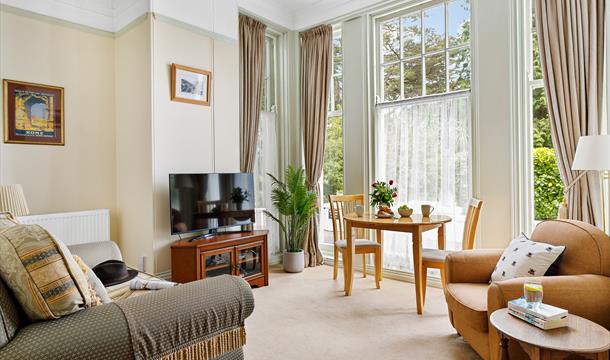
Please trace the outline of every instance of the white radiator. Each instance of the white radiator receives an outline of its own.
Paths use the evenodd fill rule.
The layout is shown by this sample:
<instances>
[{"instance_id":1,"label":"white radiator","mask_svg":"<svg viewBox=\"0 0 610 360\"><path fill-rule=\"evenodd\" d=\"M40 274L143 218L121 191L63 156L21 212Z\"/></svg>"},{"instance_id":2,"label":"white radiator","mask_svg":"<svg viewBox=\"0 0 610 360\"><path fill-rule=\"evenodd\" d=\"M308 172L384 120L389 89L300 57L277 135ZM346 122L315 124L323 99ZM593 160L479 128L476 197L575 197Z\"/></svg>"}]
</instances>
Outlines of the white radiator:
<instances>
[{"instance_id":1,"label":"white radiator","mask_svg":"<svg viewBox=\"0 0 610 360\"><path fill-rule=\"evenodd\" d=\"M36 224L40 225L48 231L55 237L67 245L72 245L100 241L106 241L110 240L110 222L108 209L99 209L96 210L60 213L23 216L18 218L21 223L28 224Z\"/></svg>"}]
</instances>

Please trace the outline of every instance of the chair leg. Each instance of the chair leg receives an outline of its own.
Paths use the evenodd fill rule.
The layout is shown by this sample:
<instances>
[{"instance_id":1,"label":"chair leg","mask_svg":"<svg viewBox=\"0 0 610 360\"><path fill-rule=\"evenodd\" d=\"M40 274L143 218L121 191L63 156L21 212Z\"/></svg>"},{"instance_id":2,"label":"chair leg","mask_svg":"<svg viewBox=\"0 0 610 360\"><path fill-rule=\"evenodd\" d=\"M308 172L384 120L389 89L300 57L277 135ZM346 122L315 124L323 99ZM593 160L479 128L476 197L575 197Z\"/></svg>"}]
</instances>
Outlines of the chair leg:
<instances>
[{"instance_id":1,"label":"chair leg","mask_svg":"<svg viewBox=\"0 0 610 360\"><path fill-rule=\"evenodd\" d=\"M441 267L440 270L440 274L442 287L443 291L445 289L446 283L444 267Z\"/></svg>"},{"instance_id":2,"label":"chair leg","mask_svg":"<svg viewBox=\"0 0 610 360\"><path fill-rule=\"evenodd\" d=\"M428 268L426 263L422 264L422 290L423 304L425 305L426 298L427 280L428 273L427 272Z\"/></svg>"},{"instance_id":3,"label":"chair leg","mask_svg":"<svg viewBox=\"0 0 610 360\"><path fill-rule=\"evenodd\" d=\"M362 266L363 278L365 278L367 277L366 268L366 254L362 254Z\"/></svg>"},{"instance_id":4,"label":"chair leg","mask_svg":"<svg viewBox=\"0 0 610 360\"><path fill-rule=\"evenodd\" d=\"M338 276L338 262L339 252L337 247L335 245L334 247L334 251L333 270L333 280L336 280Z\"/></svg>"},{"instance_id":5,"label":"chair leg","mask_svg":"<svg viewBox=\"0 0 610 360\"><path fill-rule=\"evenodd\" d=\"M380 290L380 284L382 276L382 260L381 251L377 250L374 255L375 269L375 274L376 288Z\"/></svg>"}]
</instances>

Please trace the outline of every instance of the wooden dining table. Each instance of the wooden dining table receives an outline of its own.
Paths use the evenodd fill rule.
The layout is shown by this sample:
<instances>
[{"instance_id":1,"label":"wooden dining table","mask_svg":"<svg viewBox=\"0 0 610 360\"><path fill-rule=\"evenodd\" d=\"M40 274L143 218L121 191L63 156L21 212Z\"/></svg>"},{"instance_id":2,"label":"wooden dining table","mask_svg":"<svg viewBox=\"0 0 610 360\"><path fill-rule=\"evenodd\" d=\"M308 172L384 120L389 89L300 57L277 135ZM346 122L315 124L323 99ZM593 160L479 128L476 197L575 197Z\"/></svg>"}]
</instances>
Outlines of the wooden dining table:
<instances>
[{"instance_id":1,"label":"wooden dining table","mask_svg":"<svg viewBox=\"0 0 610 360\"><path fill-rule=\"evenodd\" d=\"M445 249L445 225L453 220L451 217L444 215L432 215L426 218L420 214L414 214L409 217L379 218L372 214L366 213L360 217L355 214L349 214L344 217L347 248L343 253L344 279L344 288L346 296L350 296L352 292L353 282L353 260L355 252L355 243L353 237L353 228L359 228L376 230L376 234L377 242L381 243L383 248L383 231L389 231L411 233L413 240L413 248L414 270L416 297L417 314L423 314L423 276L428 275L422 273L422 247L423 233L431 230L438 229L438 249ZM351 252L346 250L351 248ZM405 235L405 241L408 239Z\"/></svg>"}]
</instances>

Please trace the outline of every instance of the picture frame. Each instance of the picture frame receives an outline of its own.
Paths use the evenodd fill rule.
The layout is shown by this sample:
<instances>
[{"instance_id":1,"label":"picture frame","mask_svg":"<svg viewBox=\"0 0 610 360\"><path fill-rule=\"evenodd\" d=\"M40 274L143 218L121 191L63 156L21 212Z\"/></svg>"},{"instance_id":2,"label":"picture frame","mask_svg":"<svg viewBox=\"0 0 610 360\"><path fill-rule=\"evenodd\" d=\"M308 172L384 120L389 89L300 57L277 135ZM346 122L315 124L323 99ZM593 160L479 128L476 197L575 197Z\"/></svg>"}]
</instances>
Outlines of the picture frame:
<instances>
[{"instance_id":1,"label":"picture frame","mask_svg":"<svg viewBox=\"0 0 610 360\"><path fill-rule=\"evenodd\" d=\"M211 92L212 72L204 70L172 63L171 68L171 100L174 101L195 104L199 105L210 106Z\"/></svg>"},{"instance_id":2,"label":"picture frame","mask_svg":"<svg viewBox=\"0 0 610 360\"><path fill-rule=\"evenodd\" d=\"M3 79L4 137L4 143L46 145L65 145L64 116L64 88L55 86L12 80Z\"/></svg>"}]
</instances>

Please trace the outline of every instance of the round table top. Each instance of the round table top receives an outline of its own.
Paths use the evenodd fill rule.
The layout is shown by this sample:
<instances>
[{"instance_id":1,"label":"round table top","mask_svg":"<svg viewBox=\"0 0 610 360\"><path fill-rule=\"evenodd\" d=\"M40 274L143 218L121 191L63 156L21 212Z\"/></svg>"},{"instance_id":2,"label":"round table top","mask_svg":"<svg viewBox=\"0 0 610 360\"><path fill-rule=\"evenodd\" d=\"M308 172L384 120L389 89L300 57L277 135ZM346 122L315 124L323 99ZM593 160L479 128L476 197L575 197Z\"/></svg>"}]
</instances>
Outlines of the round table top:
<instances>
[{"instance_id":1,"label":"round table top","mask_svg":"<svg viewBox=\"0 0 610 360\"><path fill-rule=\"evenodd\" d=\"M425 217L421 214L413 214L409 217L405 217L379 218L376 215L371 213L366 213L361 217L359 217L354 213L344 216L344 219L356 224L359 223L372 223L385 224L408 225L437 225L447 223L452 221L451 217L444 215L430 215L429 217Z\"/></svg>"},{"instance_id":2,"label":"round table top","mask_svg":"<svg viewBox=\"0 0 610 360\"><path fill-rule=\"evenodd\" d=\"M573 314L568 314L568 326L566 327L548 330L542 330L519 319L509 314L507 308L494 311L490 318L491 324L499 331L510 338L541 348L559 351L582 353L599 353L610 349L610 332L603 327L591 321Z\"/></svg>"}]
</instances>

